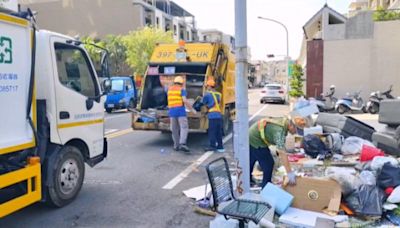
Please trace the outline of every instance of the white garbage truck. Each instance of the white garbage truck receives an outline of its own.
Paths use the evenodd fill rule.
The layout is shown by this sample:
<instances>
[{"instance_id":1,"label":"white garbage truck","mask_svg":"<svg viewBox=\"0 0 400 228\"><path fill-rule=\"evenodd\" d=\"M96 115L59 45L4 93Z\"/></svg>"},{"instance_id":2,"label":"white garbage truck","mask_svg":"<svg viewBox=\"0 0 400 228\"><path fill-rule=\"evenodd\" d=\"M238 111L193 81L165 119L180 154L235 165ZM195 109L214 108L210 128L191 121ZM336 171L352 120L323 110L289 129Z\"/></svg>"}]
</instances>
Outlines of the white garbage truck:
<instances>
[{"instance_id":1,"label":"white garbage truck","mask_svg":"<svg viewBox=\"0 0 400 228\"><path fill-rule=\"evenodd\" d=\"M82 186L85 173L85 163L92 167L102 161L107 155L107 142L104 136L104 94L101 89L96 70L86 50L81 42L70 37L44 30L37 30L31 12L13 12L5 8L0 3L0 218L8 215L38 201L46 202L56 207L61 207L71 202L78 194ZM107 64L103 61L101 73L107 74Z\"/></svg>"}]
</instances>

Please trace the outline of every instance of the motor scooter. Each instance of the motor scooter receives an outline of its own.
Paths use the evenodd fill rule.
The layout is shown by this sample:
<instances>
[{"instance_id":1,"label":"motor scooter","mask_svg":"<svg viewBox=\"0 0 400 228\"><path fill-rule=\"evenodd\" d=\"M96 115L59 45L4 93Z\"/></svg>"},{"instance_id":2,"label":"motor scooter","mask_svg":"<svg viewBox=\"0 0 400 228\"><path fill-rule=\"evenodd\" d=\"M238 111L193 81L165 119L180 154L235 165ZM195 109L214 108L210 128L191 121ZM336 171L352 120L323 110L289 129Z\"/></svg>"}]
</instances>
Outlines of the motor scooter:
<instances>
[{"instance_id":1,"label":"motor scooter","mask_svg":"<svg viewBox=\"0 0 400 228\"><path fill-rule=\"evenodd\" d=\"M337 101L335 106L335 110L341 114L343 114L350 111L361 111L365 113L367 112L366 106L361 96L360 97L361 91L358 91L351 95L348 93L347 92L347 97L341 99Z\"/></svg>"},{"instance_id":2,"label":"motor scooter","mask_svg":"<svg viewBox=\"0 0 400 228\"><path fill-rule=\"evenodd\" d=\"M322 93L321 92L321 96L316 99L314 98L310 98L310 102L316 104L320 112L328 112L335 111L335 107L336 103L338 100L335 96L334 98L335 90L335 86L333 85L331 85L330 89L326 94Z\"/></svg>"},{"instance_id":3,"label":"motor scooter","mask_svg":"<svg viewBox=\"0 0 400 228\"><path fill-rule=\"evenodd\" d=\"M395 99L395 97L391 95L393 85L392 87L392 84L388 90L382 93L380 91L372 92L370 95L366 108L370 114L375 114L379 112L380 102L385 99Z\"/></svg>"}]
</instances>

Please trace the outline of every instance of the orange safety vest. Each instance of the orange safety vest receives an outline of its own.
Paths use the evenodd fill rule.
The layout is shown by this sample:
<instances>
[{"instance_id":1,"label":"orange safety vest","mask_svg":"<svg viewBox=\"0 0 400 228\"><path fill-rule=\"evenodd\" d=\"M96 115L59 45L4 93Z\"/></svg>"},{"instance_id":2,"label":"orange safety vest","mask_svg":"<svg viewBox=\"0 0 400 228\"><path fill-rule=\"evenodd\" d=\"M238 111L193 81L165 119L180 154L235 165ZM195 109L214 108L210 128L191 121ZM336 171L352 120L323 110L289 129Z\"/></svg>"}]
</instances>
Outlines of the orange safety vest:
<instances>
[{"instance_id":1,"label":"orange safety vest","mask_svg":"<svg viewBox=\"0 0 400 228\"><path fill-rule=\"evenodd\" d=\"M221 113L220 103L219 105L217 97L216 95L219 95L220 99L222 99L221 93L217 92L215 92L209 91L209 92L212 96L214 100L214 106L208 110L210 111L208 112L217 112Z\"/></svg>"},{"instance_id":2,"label":"orange safety vest","mask_svg":"<svg viewBox=\"0 0 400 228\"><path fill-rule=\"evenodd\" d=\"M169 86L168 93L168 106L169 108L182 107L183 105L182 91L182 87L180 86L174 85L170 87Z\"/></svg>"}]
</instances>

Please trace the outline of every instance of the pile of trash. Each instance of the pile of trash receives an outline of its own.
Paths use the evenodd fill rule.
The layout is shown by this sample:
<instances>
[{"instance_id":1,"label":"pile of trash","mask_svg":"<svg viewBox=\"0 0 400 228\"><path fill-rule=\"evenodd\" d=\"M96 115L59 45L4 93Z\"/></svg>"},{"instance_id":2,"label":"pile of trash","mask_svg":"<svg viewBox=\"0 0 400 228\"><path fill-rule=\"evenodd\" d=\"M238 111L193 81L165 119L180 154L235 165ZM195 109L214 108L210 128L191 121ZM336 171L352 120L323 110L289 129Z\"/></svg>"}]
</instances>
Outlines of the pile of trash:
<instances>
[{"instance_id":1,"label":"pile of trash","mask_svg":"<svg viewBox=\"0 0 400 228\"><path fill-rule=\"evenodd\" d=\"M242 197L251 199L258 198L266 202L272 206L274 217L269 212L268 219L271 223L285 226L311 227L400 227L400 164L399 159L386 153L371 142L375 129L353 118L336 114L322 113L315 116L316 108L303 104L294 105L293 115L299 115L308 119L309 125L300 135L288 136L286 146L289 161L297 176L296 185L291 186L285 184L286 169L278 164L272 182L250 196L246 194ZM237 220L225 220L223 216L217 215L210 210L212 206L212 195L209 186L203 186L195 190L203 196L196 199L196 207L198 212L217 217L210 222L210 227L237 227ZM257 181L263 174L259 171L253 171L253 178ZM260 227L250 222L249 227ZM233 180L237 179L233 176Z\"/></svg>"}]
</instances>

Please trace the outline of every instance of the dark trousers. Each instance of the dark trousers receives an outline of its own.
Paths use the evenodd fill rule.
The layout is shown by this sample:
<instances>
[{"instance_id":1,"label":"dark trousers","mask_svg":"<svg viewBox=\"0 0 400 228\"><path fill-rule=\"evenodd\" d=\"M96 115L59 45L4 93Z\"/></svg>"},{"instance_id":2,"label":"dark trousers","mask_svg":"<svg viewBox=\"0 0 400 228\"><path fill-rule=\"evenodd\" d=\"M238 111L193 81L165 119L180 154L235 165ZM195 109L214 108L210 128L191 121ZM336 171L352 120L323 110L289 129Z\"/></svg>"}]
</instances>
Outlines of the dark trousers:
<instances>
[{"instance_id":1,"label":"dark trousers","mask_svg":"<svg viewBox=\"0 0 400 228\"><path fill-rule=\"evenodd\" d=\"M251 146L250 147L250 181L252 176L251 173L252 171L256 161L258 161L261 168L263 172L262 188L269 182L271 182L274 164L274 160L268 147L264 148L259 148L257 149Z\"/></svg>"},{"instance_id":2,"label":"dark trousers","mask_svg":"<svg viewBox=\"0 0 400 228\"><path fill-rule=\"evenodd\" d=\"M223 149L222 137L223 133L222 123L222 119L209 119L208 138L209 138L210 146L210 147L218 149Z\"/></svg>"}]
</instances>

